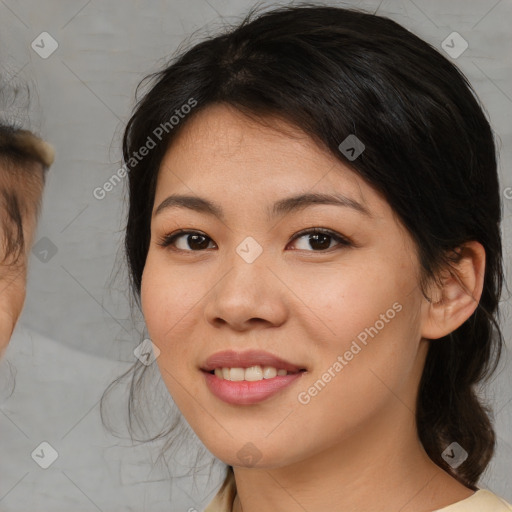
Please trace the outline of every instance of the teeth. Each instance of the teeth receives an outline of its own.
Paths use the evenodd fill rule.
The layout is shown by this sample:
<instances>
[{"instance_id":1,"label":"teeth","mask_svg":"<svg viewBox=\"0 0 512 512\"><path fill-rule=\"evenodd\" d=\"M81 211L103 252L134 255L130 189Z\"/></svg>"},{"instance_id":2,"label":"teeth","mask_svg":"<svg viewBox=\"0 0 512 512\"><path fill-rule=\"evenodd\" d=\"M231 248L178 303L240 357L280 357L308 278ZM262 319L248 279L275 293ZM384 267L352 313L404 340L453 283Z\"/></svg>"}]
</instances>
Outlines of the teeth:
<instances>
[{"instance_id":1,"label":"teeth","mask_svg":"<svg viewBox=\"0 0 512 512\"><path fill-rule=\"evenodd\" d=\"M262 380L263 378L270 378L274 376L271 372L276 369L271 367L267 367L266 377L265 376L262 369L260 365L251 367L245 369L244 375L244 379L248 381L253 381Z\"/></svg>"},{"instance_id":2,"label":"teeth","mask_svg":"<svg viewBox=\"0 0 512 512\"><path fill-rule=\"evenodd\" d=\"M214 372L218 378L233 381L256 381L273 378L277 376L283 376L290 373L283 369L276 369L276 367L255 365L247 368L216 368Z\"/></svg>"},{"instance_id":3,"label":"teeth","mask_svg":"<svg viewBox=\"0 0 512 512\"><path fill-rule=\"evenodd\" d=\"M278 371L275 367L265 366L263 369L263 378L265 378L267 379L275 377L278 373ZM284 372L284 370L281 370L281 372ZM283 373L279 374L282 375L283 375ZM287 373L286 371L285 375Z\"/></svg>"}]
</instances>

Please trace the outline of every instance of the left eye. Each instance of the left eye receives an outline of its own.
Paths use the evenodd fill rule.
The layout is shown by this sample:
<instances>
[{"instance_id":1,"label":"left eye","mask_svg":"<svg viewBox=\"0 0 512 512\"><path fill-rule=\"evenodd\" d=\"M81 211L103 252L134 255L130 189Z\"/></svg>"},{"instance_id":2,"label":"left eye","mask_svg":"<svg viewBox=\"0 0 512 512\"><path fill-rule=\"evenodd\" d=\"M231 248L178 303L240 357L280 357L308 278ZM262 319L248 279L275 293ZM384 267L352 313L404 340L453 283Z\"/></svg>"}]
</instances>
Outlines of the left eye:
<instances>
[{"instance_id":1,"label":"left eye","mask_svg":"<svg viewBox=\"0 0 512 512\"><path fill-rule=\"evenodd\" d=\"M333 241L337 241L340 246L350 246L351 242L346 238L330 230L316 228L301 232L294 236L291 242L304 238L305 240L304 247L299 247L300 250L308 250L306 246L309 244L309 246L318 249L312 252L321 252L326 250L332 248L331 243Z\"/></svg>"},{"instance_id":2,"label":"left eye","mask_svg":"<svg viewBox=\"0 0 512 512\"><path fill-rule=\"evenodd\" d=\"M315 250L312 252L321 252L332 248L331 242L335 241L342 246L352 246L351 242L346 238L330 230L316 228L299 232L292 238L291 242L297 240L304 239L303 247L299 247L299 250L308 250L307 244ZM210 237L200 232L181 230L173 234L166 235L159 240L158 245L164 247L173 246L178 250L189 252L196 252L209 248L210 242L214 244ZM179 243L180 238L184 241Z\"/></svg>"},{"instance_id":3,"label":"left eye","mask_svg":"<svg viewBox=\"0 0 512 512\"><path fill-rule=\"evenodd\" d=\"M185 242L181 244L183 247L176 247L178 250L187 251L186 247L187 243L190 249L194 247L199 248L199 250L208 248L208 240L212 240L209 237L199 232L191 231L187 231L181 230L173 234L167 235L163 237L159 240L159 245L163 247L167 247L173 245L177 245L175 241L185 237Z\"/></svg>"}]
</instances>

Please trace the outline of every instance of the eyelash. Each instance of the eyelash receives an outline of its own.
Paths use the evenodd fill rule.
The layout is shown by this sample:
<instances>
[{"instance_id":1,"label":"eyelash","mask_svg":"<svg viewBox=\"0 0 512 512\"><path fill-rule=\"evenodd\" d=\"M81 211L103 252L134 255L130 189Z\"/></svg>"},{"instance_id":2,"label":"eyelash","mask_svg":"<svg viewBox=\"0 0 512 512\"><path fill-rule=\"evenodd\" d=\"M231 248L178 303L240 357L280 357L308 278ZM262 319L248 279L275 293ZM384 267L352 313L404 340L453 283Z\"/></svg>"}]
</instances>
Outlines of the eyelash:
<instances>
[{"instance_id":1,"label":"eyelash","mask_svg":"<svg viewBox=\"0 0 512 512\"><path fill-rule=\"evenodd\" d=\"M294 235L290 242L309 234L313 235L318 234L328 235L339 243L339 246L346 247L354 246L354 243L349 239L331 230L324 228L309 228L300 231ZM160 247L169 248L174 243L177 238L187 235L199 235L208 239L212 240L212 239L200 231L186 230L179 230L175 232L164 236L159 239L157 243ZM204 250L186 250L173 248L170 250L181 252L204 252ZM308 252L325 253L332 250L333 246L325 250L317 250L305 251Z\"/></svg>"}]
</instances>

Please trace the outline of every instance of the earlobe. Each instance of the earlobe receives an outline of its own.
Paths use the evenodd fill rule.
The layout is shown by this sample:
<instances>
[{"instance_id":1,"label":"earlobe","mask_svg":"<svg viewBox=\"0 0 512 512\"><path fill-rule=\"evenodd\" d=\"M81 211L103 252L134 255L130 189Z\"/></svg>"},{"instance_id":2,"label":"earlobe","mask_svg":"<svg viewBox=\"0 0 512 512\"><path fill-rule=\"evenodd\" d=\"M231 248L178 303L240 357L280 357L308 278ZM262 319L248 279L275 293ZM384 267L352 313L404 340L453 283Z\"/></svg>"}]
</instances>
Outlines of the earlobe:
<instances>
[{"instance_id":1,"label":"earlobe","mask_svg":"<svg viewBox=\"0 0 512 512\"><path fill-rule=\"evenodd\" d=\"M485 270L485 249L478 241L470 241L460 247L458 261L453 264L453 271L444 275L441 286L435 289L431 300L425 299L423 306L423 324L421 334L422 338L431 339L437 339L447 335L455 330L467 320L477 308L483 289Z\"/></svg>"}]
</instances>

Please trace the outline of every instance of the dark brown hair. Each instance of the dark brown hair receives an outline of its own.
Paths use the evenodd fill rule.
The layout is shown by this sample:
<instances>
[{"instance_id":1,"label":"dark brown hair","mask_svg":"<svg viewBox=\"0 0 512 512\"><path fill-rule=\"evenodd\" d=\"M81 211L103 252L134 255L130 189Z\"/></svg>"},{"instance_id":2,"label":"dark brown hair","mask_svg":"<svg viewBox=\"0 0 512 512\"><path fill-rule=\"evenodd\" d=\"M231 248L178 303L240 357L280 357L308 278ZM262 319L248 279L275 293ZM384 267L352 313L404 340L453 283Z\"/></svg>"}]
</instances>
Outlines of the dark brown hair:
<instances>
[{"instance_id":1,"label":"dark brown hair","mask_svg":"<svg viewBox=\"0 0 512 512\"><path fill-rule=\"evenodd\" d=\"M129 173L129 210L126 228L125 247L133 294L140 307L141 280L150 241L150 223L158 172L163 155L178 133L197 112L211 104L225 103L262 122L277 117L297 126L381 193L415 241L421 266L421 287L426 298L428 284L439 279L442 270L454 271L452 264L457 261L459 248L467 241L476 240L486 249L486 266L483 292L477 309L458 329L443 338L431 341L417 399L417 433L429 457L440 466L472 490L494 453L495 435L488 410L477 394L476 387L497 368L503 341L498 321L498 306L503 282L500 197L493 132L474 91L462 71L430 45L389 18L353 10L308 4L274 9L255 17L253 11L237 26L196 44L173 59L165 69L149 77L149 85L128 123L124 134L123 154ZM198 105L152 149L142 161L133 162L132 156L155 130L193 97ZM349 134L355 134L367 147L358 158L350 162L337 147ZM468 452L468 459L455 470L440 455L455 440ZM132 369L130 412L136 414L134 395L138 390L147 367L137 362ZM159 435L171 435L173 427Z\"/></svg>"}]
</instances>

